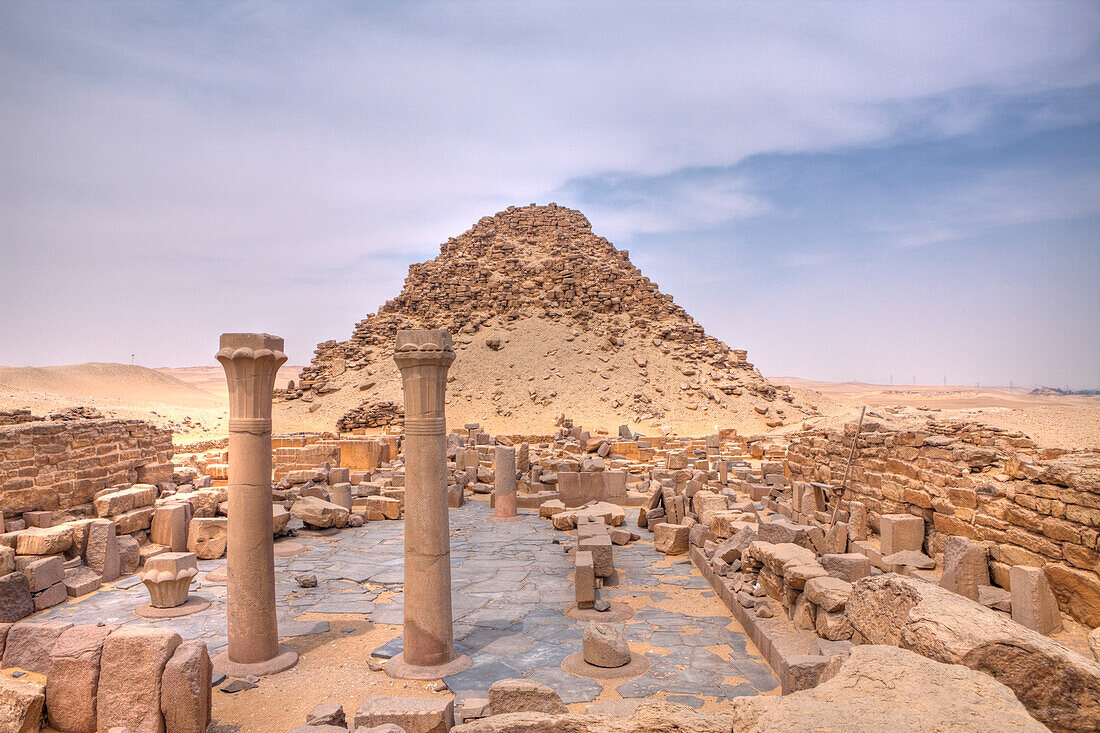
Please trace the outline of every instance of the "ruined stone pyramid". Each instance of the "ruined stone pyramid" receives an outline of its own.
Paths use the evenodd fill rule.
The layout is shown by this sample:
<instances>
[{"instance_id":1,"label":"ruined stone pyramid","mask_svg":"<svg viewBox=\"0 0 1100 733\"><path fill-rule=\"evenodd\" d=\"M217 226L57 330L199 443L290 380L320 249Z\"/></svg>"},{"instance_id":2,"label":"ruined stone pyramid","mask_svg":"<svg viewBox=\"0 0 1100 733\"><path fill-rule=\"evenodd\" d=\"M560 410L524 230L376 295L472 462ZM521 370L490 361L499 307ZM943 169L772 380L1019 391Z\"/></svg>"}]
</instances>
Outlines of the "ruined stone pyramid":
<instances>
[{"instance_id":1,"label":"ruined stone pyramid","mask_svg":"<svg viewBox=\"0 0 1100 733\"><path fill-rule=\"evenodd\" d=\"M586 426L613 430L624 423L649 435L668 424L682 434L711 432L717 426L756 432L801 419L808 411L795 403L787 388L771 385L746 359L746 351L734 349L706 334L700 325L631 263L628 252L595 235L583 213L553 204L509 207L443 244L438 258L411 266L402 293L356 325L349 341L320 343L294 390L288 390L275 407L278 430L379 428L402 422L400 377L391 356L397 329L442 328L452 332L458 357L449 374L448 419L451 427L477 421L494 433L551 434L557 417L563 414Z\"/></svg>"}]
</instances>

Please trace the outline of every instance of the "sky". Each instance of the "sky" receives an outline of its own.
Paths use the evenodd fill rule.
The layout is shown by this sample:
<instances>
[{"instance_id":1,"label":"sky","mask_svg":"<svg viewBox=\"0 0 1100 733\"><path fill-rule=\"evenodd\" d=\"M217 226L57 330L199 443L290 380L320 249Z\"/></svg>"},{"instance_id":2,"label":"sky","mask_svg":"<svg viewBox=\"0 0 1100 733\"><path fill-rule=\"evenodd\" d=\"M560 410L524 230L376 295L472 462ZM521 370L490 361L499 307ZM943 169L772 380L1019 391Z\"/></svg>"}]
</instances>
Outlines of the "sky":
<instances>
[{"instance_id":1,"label":"sky","mask_svg":"<svg viewBox=\"0 0 1100 733\"><path fill-rule=\"evenodd\" d=\"M170 367L212 364L220 332L257 330L282 335L292 364L307 364L318 341L349 338L354 323L399 292L409 264L435 257L443 241L509 205L555 202L578 209L711 333L748 356L765 374L837 381L1100 387L1100 2L842 2L142 3L8 2L0 6L0 365L43 365L102 360Z\"/></svg>"}]
</instances>

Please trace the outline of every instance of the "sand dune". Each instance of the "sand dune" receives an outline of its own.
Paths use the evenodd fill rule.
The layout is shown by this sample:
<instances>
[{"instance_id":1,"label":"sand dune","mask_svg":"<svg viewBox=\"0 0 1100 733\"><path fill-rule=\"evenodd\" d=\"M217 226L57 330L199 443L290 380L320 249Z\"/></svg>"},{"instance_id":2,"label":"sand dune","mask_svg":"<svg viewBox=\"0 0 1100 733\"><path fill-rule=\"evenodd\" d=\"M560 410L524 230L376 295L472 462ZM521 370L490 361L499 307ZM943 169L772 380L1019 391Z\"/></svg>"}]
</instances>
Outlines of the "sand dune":
<instances>
[{"instance_id":1,"label":"sand dune","mask_svg":"<svg viewBox=\"0 0 1100 733\"><path fill-rule=\"evenodd\" d=\"M167 403L181 406L204 407L217 407L220 400L217 395L162 372L144 367L111 363L85 363L73 365L42 367L0 367L0 384L16 390L81 398L119 399L131 402Z\"/></svg>"}]
</instances>

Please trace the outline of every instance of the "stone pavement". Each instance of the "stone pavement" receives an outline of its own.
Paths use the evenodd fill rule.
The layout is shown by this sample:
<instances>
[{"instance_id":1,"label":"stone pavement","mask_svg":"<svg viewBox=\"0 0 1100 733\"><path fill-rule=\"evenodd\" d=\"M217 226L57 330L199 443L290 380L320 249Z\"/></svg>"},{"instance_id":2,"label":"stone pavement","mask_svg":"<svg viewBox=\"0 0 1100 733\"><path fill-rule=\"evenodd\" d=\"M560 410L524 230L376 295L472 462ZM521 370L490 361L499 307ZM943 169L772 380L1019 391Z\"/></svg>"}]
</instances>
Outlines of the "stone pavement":
<instances>
[{"instance_id":1,"label":"stone pavement","mask_svg":"<svg viewBox=\"0 0 1100 733\"><path fill-rule=\"evenodd\" d=\"M483 697L496 679L526 677L554 687L566 703L593 701L604 690L600 682L571 675L560 668L564 658L580 650L584 623L567 618L562 612L572 604L571 561L565 550L572 538L527 511L522 521L494 522L486 501L473 501L451 511L453 600L456 648L473 659L470 669L444 679L460 703L467 696ZM779 683L686 557L678 562L659 554L646 539L614 550L619 582L600 591L603 598L623 602L635 609L635 616L625 622L625 635L635 651L644 653L651 665L640 677L603 681L623 698L662 697L691 706L774 690ZM305 614L357 614L377 624L393 624L398 635L402 623L403 521L384 521L332 533L299 530L298 537L277 542L277 552L300 549L296 555L276 558L276 590L281 638L328 632L329 621L301 619ZM91 595L52 608L27 620L149 625L176 629L185 639L204 638L212 656L226 648L225 583L206 578L207 574L225 564L221 561L199 561L200 571L191 592L213 602L208 610L180 618L149 620L132 613L149 597L135 574ZM401 650L399 635L373 654L385 659ZM316 588L300 588L293 578L300 573L314 574L319 582Z\"/></svg>"}]
</instances>

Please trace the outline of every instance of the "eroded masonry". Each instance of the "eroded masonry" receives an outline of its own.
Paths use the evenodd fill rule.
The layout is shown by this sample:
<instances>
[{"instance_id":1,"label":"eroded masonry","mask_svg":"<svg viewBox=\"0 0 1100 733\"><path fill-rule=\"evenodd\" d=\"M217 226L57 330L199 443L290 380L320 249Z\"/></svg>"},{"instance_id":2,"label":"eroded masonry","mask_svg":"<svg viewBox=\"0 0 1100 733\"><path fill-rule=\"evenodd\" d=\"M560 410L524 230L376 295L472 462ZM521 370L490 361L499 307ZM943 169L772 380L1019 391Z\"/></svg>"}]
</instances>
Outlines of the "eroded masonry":
<instances>
[{"instance_id":1,"label":"eroded masonry","mask_svg":"<svg viewBox=\"0 0 1100 733\"><path fill-rule=\"evenodd\" d=\"M767 430L814 412L759 376L740 354L707 336L575 213L555 206L504 211L444 245L441 259L413 268L403 295L360 324L350 342L321 344L314 364L290 391L272 385L284 343L269 334L224 334L217 352L230 384L229 439L173 447L170 434L139 421L12 415L0 429L0 730L123 731L473 731L1097 730L1100 719L1100 453L1041 447L1022 434L934 416L902 421L874 408L838 429ZM514 372L544 418L542 431L488 429L483 421L454 418L476 403L478 356L521 348L522 333L496 343L496 311L530 321L566 322L571 341L544 343L543 350L564 349L600 330L589 381L562 391L574 400L629 370L636 397L607 395L606 415L647 417L599 425L541 404L543 369ZM272 435L272 408L303 409L354 388L352 410L334 410L331 429ZM712 421L735 415L740 424L688 435L662 419L705 406ZM495 422L520 409L489 400L481 408ZM500 255L500 268L483 273L484 253ZM617 319L643 309L651 320Z\"/></svg>"}]
</instances>

